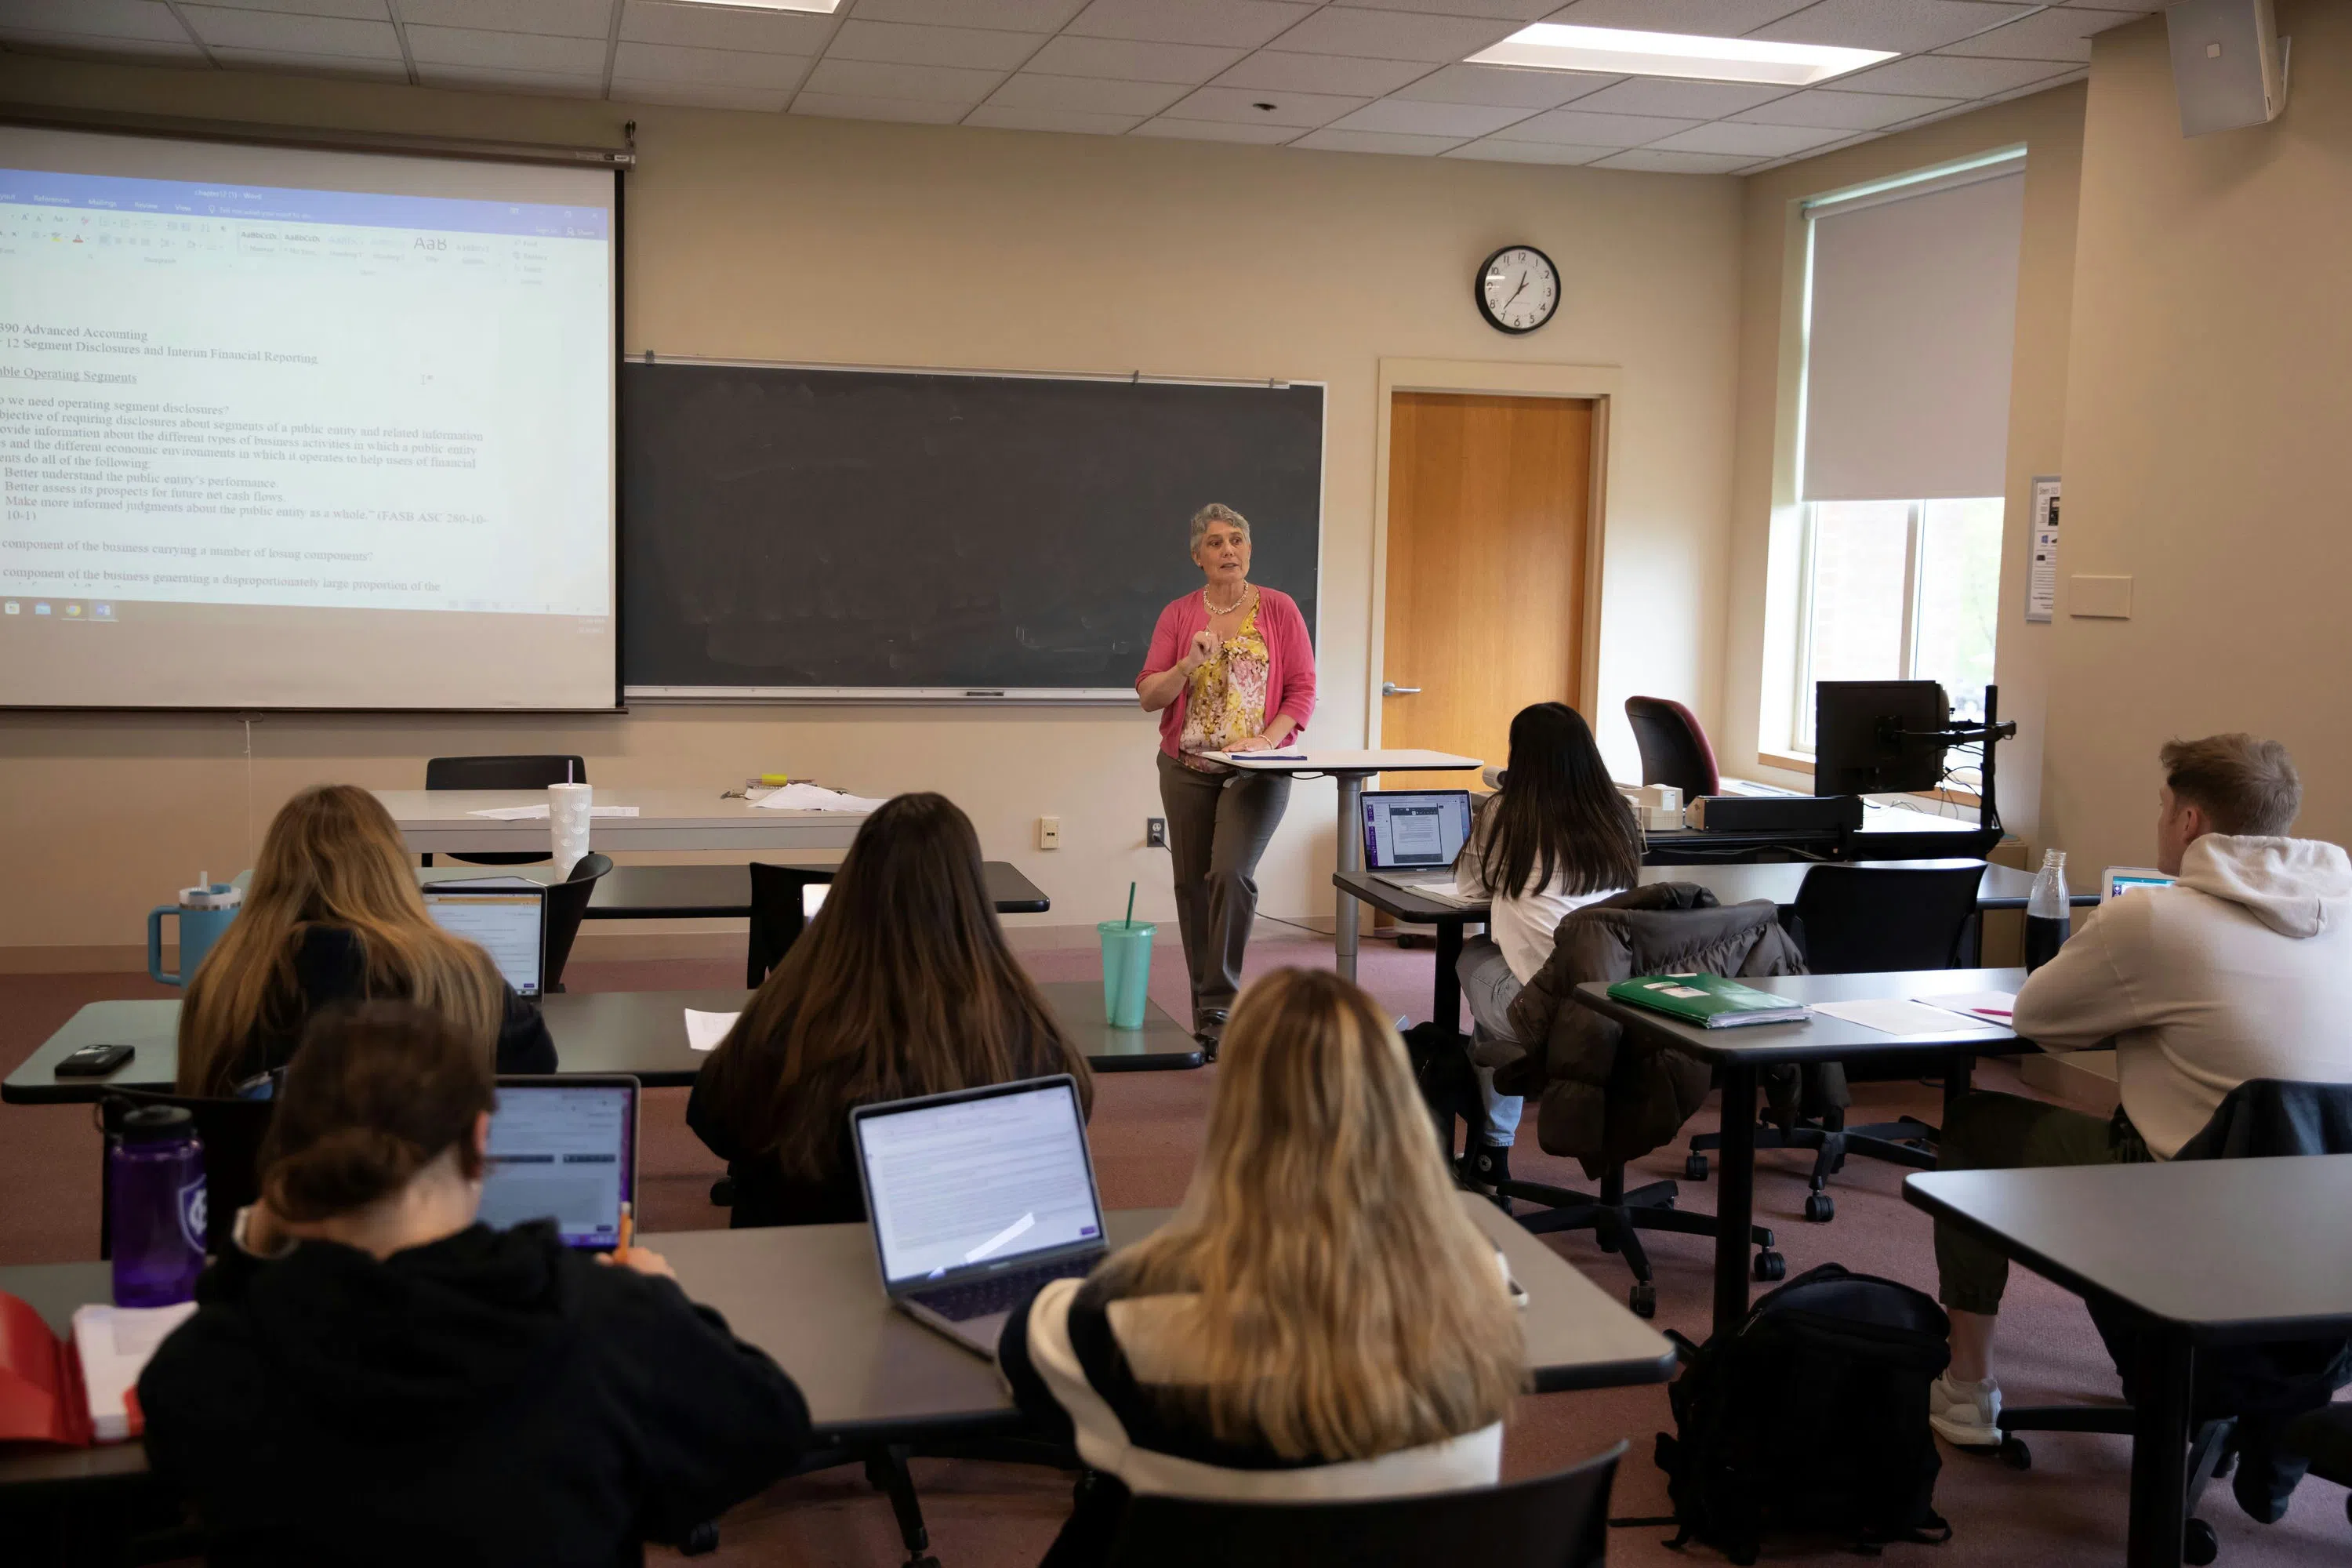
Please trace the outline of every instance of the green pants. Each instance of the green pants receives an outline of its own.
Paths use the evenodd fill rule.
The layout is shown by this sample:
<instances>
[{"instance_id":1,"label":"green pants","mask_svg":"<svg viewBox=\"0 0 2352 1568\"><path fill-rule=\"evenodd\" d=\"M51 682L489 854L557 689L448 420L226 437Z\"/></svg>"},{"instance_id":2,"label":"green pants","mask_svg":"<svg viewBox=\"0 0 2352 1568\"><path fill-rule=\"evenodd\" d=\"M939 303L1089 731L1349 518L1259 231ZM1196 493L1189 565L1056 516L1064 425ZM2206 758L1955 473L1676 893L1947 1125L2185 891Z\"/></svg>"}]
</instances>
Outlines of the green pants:
<instances>
[{"instance_id":1,"label":"green pants","mask_svg":"<svg viewBox=\"0 0 2352 1568\"><path fill-rule=\"evenodd\" d=\"M2110 1119L2008 1094L1978 1090L1958 1098L1949 1108L1938 1141L1940 1170L2009 1169L2147 1163L2152 1158L2138 1133L2120 1110ZM1940 1219L1935 1226L1935 1246L1939 1275L1939 1299L1948 1308L1986 1315L1997 1314L2009 1274L2009 1258L1988 1243Z\"/></svg>"}]
</instances>

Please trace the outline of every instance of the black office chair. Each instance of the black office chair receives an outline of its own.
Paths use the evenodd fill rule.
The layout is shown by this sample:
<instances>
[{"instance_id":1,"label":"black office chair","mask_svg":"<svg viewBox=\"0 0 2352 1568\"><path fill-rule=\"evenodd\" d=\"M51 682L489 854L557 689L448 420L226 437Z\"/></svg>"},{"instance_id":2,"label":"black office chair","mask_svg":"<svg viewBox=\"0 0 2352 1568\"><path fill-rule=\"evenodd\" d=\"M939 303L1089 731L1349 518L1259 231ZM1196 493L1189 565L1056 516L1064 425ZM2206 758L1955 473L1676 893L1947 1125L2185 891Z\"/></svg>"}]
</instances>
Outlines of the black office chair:
<instances>
[{"instance_id":1,"label":"black office chair","mask_svg":"<svg viewBox=\"0 0 2352 1568\"><path fill-rule=\"evenodd\" d=\"M2352 1404L2331 1404L2289 1422L2279 1445L2282 1458L2307 1466L2308 1474L2341 1486L2352 1487ZM2352 1518L2352 1492L2344 1500L2348 1520Z\"/></svg>"},{"instance_id":2,"label":"black office chair","mask_svg":"<svg viewBox=\"0 0 2352 1568\"><path fill-rule=\"evenodd\" d=\"M562 977L568 957L594 892L603 877L614 868L610 857L593 850L575 863L565 881L551 884L547 894L543 991L550 994L562 992Z\"/></svg>"},{"instance_id":3,"label":"black office chair","mask_svg":"<svg viewBox=\"0 0 2352 1568\"><path fill-rule=\"evenodd\" d=\"M2294 1458L2299 1443L2311 1444L2339 1426L2352 1432L2352 1416L2328 1401L2352 1376L2352 1342L2336 1337L2200 1350L2196 1359L2185 1512L2193 1515L2206 1486L2245 1450ZM2232 1090L2203 1130L2175 1155L2176 1161L2352 1153L2352 1086L2255 1079ZM2019 1431L2058 1431L2130 1435L2134 1432L2133 1387L2140 1360L2137 1321L2122 1308L2093 1300L2086 1306L2124 1380L2126 1404L2009 1407L1998 1416L2000 1458L2018 1470L2031 1467L2031 1454ZM2218 1556L2218 1538L2209 1523L2190 1516L2185 1527L2182 1561L2201 1568ZM2341 1449L2337 1479L2352 1477L2352 1444Z\"/></svg>"},{"instance_id":4,"label":"black office chair","mask_svg":"<svg viewBox=\"0 0 2352 1568\"><path fill-rule=\"evenodd\" d=\"M1605 1558L1608 1505L1615 1469L1627 1444L1622 1443L1568 1471L1520 1482L1432 1494L1363 1500L1287 1502L1198 1500L1158 1495L1137 1496L1128 1504L1108 1560L1112 1568L1192 1568L1212 1563L1222 1568L1291 1568L1303 1563L1348 1563L1352 1568L1422 1568L1433 1563L1476 1563L1481 1568L1600 1568Z\"/></svg>"},{"instance_id":5,"label":"black office chair","mask_svg":"<svg viewBox=\"0 0 2352 1568\"><path fill-rule=\"evenodd\" d=\"M747 952L746 986L756 989L793 946L805 928L803 889L813 884L828 884L835 879L835 868L780 866L753 862L749 867L752 893Z\"/></svg>"},{"instance_id":6,"label":"black office chair","mask_svg":"<svg viewBox=\"0 0 2352 1568\"><path fill-rule=\"evenodd\" d=\"M207 1250L216 1254L230 1243L236 1212L258 1198L257 1152L274 1109L273 1100L220 1099L121 1089L109 1091L97 1104L95 1122L103 1134L118 1134L127 1113L150 1105L177 1107L190 1111L202 1146L205 1175ZM111 1163L101 1142L101 1204L99 1257L110 1259Z\"/></svg>"},{"instance_id":7,"label":"black office chair","mask_svg":"<svg viewBox=\"0 0 2352 1568\"><path fill-rule=\"evenodd\" d=\"M583 758L575 754L507 754L437 757L427 760L425 787L429 791L472 790L533 790L565 782L588 783ZM532 863L548 859L548 854L510 851L450 853L451 858L470 864L508 865ZM422 855L423 865L433 865L431 853Z\"/></svg>"},{"instance_id":8,"label":"black office chair","mask_svg":"<svg viewBox=\"0 0 2352 1568\"><path fill-rule=\"evenodd\" d=\"M1633 731L1642 761L1643 784L1669 784L1680 790L1685 801L1720 793L1720 777L1710 742L1696 716L1685 705L1670 700L1637 696L1625 699L1625 711Z\"/></svg>"},{"instance_id":9,"label":"black office chair","mask_svg":"<svg viewBox=\"0 0 2352 1568\"><path fill-rule=\"evenodd\" d=\"M1922 862L1893 868L1821 864L1810 868L1784 922L1805 951L1809 973L1820 974L1951 968L1962 965L1985 868L1981 860ZM1915 1169L1934 1169L1936 1126L1912 1118L1848 1128L1843 1110L1832 1104L1811 1118L1790 1116L1787 1126L1759 1125L1756 1149L1808 1149L1816 1152L1804 1214L1809 1220L1826 1223L1835 1213L1825 1184L1849 1154L1863 1154ZM1721 1148L1720 1133L1694 1136L1685 1174L1695 1181L1706 1179L1708 1152Z\"/></svg>"}]
</instances>

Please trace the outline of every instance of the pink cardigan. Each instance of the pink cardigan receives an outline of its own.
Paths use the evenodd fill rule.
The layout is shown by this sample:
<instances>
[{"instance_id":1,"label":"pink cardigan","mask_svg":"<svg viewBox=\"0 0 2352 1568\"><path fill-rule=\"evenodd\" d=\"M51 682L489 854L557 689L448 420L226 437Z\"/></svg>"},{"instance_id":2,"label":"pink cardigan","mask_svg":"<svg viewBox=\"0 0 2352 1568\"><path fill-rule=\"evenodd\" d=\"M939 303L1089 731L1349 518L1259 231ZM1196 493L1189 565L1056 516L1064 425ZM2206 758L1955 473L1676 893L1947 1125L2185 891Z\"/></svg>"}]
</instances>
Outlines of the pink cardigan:
<instances>
[{"instance_id":1,"label":"pink cardigan","mask_svg":"<svg viewBox=\"0 0 2352 1568\"><path fill-rule=\"evenodd\" d=\"M1302 616L1294 599L1277 590L1261 586L1257 627L1267 645L1269 656L1267 690L1272 696L1265 721L1269 726L1278 714L1293 719L1297 733L1303 733L1315 705L1316 683L1313 649ZM1160 615L1142 671L1136 683L1180 664L1195 634L1208 627L1211 619L1202 594L1196 590L1168 605ZM1161 752L1171 758L1177 757L1189 700L1189 686L1161 713Z\"/></svg>"}]
</instances>

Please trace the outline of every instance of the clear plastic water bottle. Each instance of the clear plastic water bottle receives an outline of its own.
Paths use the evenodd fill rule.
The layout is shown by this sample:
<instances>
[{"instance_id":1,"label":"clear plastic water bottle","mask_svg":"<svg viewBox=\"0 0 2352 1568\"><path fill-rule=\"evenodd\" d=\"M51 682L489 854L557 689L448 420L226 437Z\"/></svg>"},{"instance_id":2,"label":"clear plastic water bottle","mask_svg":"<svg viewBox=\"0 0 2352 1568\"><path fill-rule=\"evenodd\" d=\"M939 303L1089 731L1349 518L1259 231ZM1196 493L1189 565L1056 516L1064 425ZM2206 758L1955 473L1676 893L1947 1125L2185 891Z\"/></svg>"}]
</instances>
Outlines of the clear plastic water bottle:
<instances>
[{"instance_id":1,"label":"clear plastic water bottle","mask_svg":"<svg viewBox=\"0 0 2352 1568\"><path fill-rule=\"evenodd\" d=\"M2046 849L2040 871L2026 904L2025 962L2029 973L2050 960L2071 935L2071 910L2064 871L2065 854L2059 849Z\"/></svg>"},{"instance_id":2,"label":"clear plastic water bottle","mask_svg":"<svg viewBox=\"0 0 2352 1568\"><path fill-rule=\"evenodd\" d=\"M110 1223L114 1303L122 1307L157 1307L191 1300L205 1263L207 1218L203 1147L189 1110L177 1106L143 1106L128 1112L110 1142Z\"/></svg>"}]
</instances>

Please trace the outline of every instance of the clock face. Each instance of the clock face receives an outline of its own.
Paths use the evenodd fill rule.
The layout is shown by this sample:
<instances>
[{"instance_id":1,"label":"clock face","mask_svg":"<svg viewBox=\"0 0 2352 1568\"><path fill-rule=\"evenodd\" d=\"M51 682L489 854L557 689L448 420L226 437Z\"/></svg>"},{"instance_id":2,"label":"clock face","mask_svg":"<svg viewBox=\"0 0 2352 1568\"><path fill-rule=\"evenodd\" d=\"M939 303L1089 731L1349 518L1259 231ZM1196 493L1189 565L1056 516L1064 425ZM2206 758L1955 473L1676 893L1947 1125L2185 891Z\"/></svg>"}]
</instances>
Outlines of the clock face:
<instances>
[{"instance_id":1,"label":"clock face","mask_svg":"<svg viewBox=\"0 0 2352 1568\"><path fill-rule=\"evenodd\" d=\"M1550 321L1559 302L1559 277L1557 268L1547 255L1528 246L1511 246L1495 252L1481 267L1475 281L1475 294L1481 314L1496 329L1511 335L1530 332Z\"/></svg>"}]
</instances>

